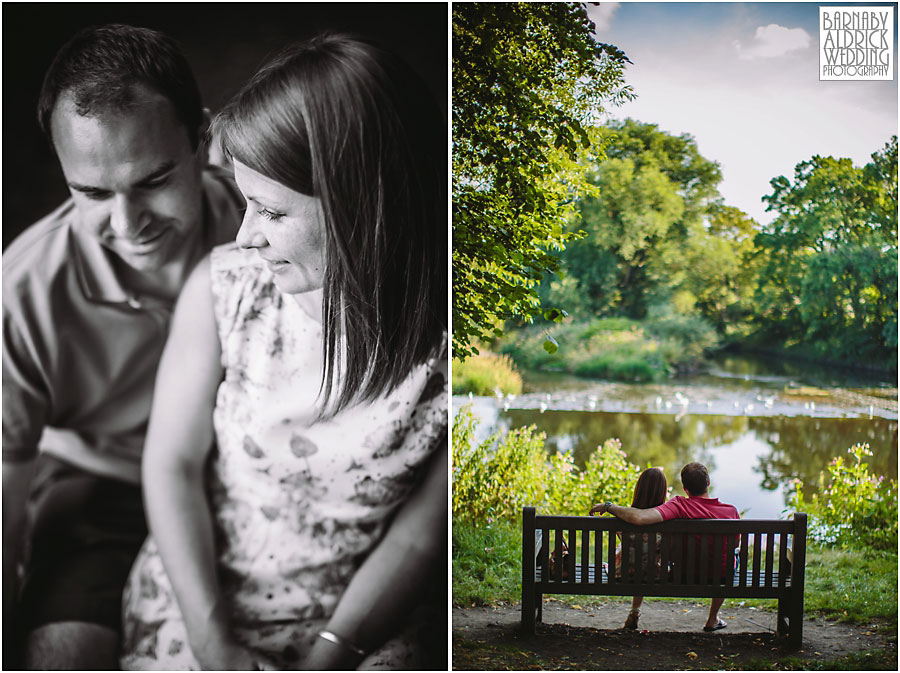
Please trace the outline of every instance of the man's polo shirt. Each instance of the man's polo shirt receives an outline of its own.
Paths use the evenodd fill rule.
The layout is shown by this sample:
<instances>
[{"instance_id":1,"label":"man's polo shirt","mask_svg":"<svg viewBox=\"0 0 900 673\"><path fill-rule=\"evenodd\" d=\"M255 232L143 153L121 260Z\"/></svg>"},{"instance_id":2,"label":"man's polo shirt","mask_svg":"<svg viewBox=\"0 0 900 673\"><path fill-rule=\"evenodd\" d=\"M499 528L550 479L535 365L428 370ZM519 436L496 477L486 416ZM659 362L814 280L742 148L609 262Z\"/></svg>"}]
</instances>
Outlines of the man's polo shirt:
<instances>
[{"instance_id":1,"label":"man's polo shirt","mask_svg":"<svg viewBox=\"0 0 900 673\"><path fill-rule=\"evenodd\" d=\"M688 498L676 496L655 508L660 514L664 521L672 519L740 519L739 513L733 505L722 503L716 498L709 498L696 496Z\"/></svg>"},{"instance_id":2,"label":"man's polo shirt","mask_svg":"<svg viewBox=\"0 0 900 673\"><path fill-rule=\"evenodd\" d=\"M28 461L42 450L92 472L136 482L157 368L167 336L175 302L135 295L120 283L108 253L93 237L79 230L75 205L71 199L24 232L3 252L2 455L4 461ZM241 220L243 203L229 172L211 166L204 174L202 252L234 239Z\"/></svg>"},{"instance_id":3,"label":"man's polo shirt","mask_svg":"<svg viewBox=\"0 0 900 673\"><path fill-rule=\"evenodd\" d=\"M655 508L665 521L673 519L740 519L739 511L732 505L721 502L716 498L710 498L695 496L687 498L680 496L676 496ZM709 569L718 554L721 558L721 577L727 577L734 567L731 557L731 549L735 545L723 538L720 550L716 551L711 543L708 551L710 562ZM695 539L696 558L699 567L699 562L701 550L701 536L697 535Z\"/></svg>"}]
</instances>

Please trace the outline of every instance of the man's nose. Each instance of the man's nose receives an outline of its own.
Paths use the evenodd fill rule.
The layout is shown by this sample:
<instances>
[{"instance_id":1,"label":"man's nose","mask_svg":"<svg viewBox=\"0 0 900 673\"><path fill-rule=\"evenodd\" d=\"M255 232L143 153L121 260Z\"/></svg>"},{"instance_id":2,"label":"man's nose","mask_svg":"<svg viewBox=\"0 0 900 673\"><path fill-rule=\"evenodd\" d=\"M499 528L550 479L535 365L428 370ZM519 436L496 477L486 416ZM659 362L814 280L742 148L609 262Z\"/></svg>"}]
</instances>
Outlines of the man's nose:
<instances>
[{"instance_id":1,"label":"man's nose","mask_svg":"<svg viewBox=\"0 0 900 673\"><path fill-rule=\"evenodd\" d=\"M145 209L140 201L126 195L115 195L112 211L110 218L110 226L117 236L135 236L146 226L148 218Z\"/></svg>"},{"instance_id":2,"label":"man's nose","mask_svg":"<svg viewBox=\"0 0 900 673\"><path fill-rule=\"evenodd\" d=\"M267 246L267 241L264 234L254 221L250 208L248 208L244 215L241 225L236 237L236 243L243 248L261 248Z\"/></svg>"}]
</instances>

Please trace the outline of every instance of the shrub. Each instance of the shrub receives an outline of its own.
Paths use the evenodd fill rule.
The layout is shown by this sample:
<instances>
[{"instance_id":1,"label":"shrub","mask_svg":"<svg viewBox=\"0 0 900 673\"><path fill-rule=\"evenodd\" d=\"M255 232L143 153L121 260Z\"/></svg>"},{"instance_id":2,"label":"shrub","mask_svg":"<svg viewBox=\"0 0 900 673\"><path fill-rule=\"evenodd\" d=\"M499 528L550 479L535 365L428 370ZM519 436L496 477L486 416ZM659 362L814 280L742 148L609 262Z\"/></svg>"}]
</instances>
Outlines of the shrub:
<instances>
[{"instance_id":1,"label":"shrub","mask_svg":"<svg viewBox=\"0 0 900 673\"><path fill-rule=\"evenodd\" d=\"M464 394L470 392L477 395L490 395L498 393L507 394L520 394L522 390L522 378L516 370L513 361L507 356L483 352L477 355L471 356L464 361L454 360L452 367L452 390L454 394Z\"/></svg>"},{"instance_id":2,"label":"shrub","mask_svg":"<svg viewBox=\"0 0 900 673\"><path fill-rule=\"evenodd\" d=\"M668 313L646 320L645 328L647 333L659 340L672 342L680 347L679 359L683 361L695 360L701 358L705 350L716 345L718 340L714 327L702 317L672 313Z\"/></svg>"},{"instance_id":3,"label":"shrub","mask_svg":"<svg viewBox=\"0 0 900 673\"><path fill-rule=\"evenodd\" d=\"M571 453L558 453L548 457L544 447L545 436L532 426L495 433L479 445L473 442L475 421L467 407L460 410L455 417L452 432L452 508L454 521L488 523L496 520L517 521L523 506L532 505L552 513L566 515L586 514L591 505L603 499L629 504L640 468L627 462L618 440L609 439L590 456L583 471L576 467Z\"/></svg>"},{"instance_id":4,"label":"shrub","mask_svg":"<svg viewBox=\"0 0 900 673\"><path fill-rule=\"evenodd\" d=\"M641 323L623 318L607 318L581 322L569 322L553 327L551 332L560 347L552 356L545 351L543 345L547 332L537 328L526 328L509 333L501 342L499 350L508 355L522 368L565 371L577 375L626 381L654 381L666 377L675 370L689 368L699 361L705 349L717 343L714 329L701 318L668 314L646 321L646 330Z\"/></svg>"},{"instance_id":5,"label":"shrub","mask_svg":"<svg viewBox=\"0 0 900 673\"><path fill-rule=\"evenodd\" d=\"M792 480L793 491L788 502L795 511L805 511L809 516L809 537L820 545L841 548L862 548L896 550L898 538L898 499L897 482L869 473L868 464L862 461L862 456L872 456L867 444L857 444L848 449L854 460L848 461L842 456L835 457L819 477L819 489L806 500L801 480Z\"/></svg>"}]
</instances>

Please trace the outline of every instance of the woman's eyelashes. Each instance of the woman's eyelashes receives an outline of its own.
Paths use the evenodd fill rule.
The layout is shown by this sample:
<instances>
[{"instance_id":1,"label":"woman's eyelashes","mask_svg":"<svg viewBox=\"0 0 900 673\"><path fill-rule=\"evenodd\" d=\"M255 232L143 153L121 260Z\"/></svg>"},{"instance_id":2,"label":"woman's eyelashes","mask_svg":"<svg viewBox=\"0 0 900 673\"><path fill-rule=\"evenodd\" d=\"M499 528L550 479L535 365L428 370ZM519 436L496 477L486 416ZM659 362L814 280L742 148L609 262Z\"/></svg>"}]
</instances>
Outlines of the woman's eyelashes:
<instances>
[{"instance_id":1,"label":"woman's eyelashes","mask_svg":"<svg viewBox=\"0 0 900 673\"><path fill-rule=\"evenodd\" d=\"M261 207L256 211L260 216L270 221L276 222L282 219L285 214L276 212L263 207Z\"/></svg>"}]
</instances>

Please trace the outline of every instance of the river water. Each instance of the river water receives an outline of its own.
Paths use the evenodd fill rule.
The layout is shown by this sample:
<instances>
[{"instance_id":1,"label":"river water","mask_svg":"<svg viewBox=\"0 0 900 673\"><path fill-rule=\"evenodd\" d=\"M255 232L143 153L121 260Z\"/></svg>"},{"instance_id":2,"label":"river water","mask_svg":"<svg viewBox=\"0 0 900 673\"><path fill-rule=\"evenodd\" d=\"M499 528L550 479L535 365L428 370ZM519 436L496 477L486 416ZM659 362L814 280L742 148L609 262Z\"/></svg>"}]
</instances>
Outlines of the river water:
<instances>
[{"instance_id":1,"label":"river water","mask_svg":"<svg viewBox=\"0 0 900 673\"><path fill-rule=\"evenodd\" d=\"M746 518L779 518L786 509L789 481L796 477L812 487L833 456L844 454L855 443L867 443L873 455L867 459L873 473L897 479L897 383L831 369L800 365L758 357L722 356L710 362L709 370L701 375L654 384L623 384L545 373L525 375L525 392L520 396L453 397L454 411L467 403L481 420L477 437L486 438L492 431L534 424L547 435L547 452L572 451L576 464L583 465L589 454L610 437L619 438L630 462L644 467L650 465L663 467L676 495L681 493L677 475L685 462L701 461L710 469L711 495L736 506Z\"/></svg>"}]
</instances>

